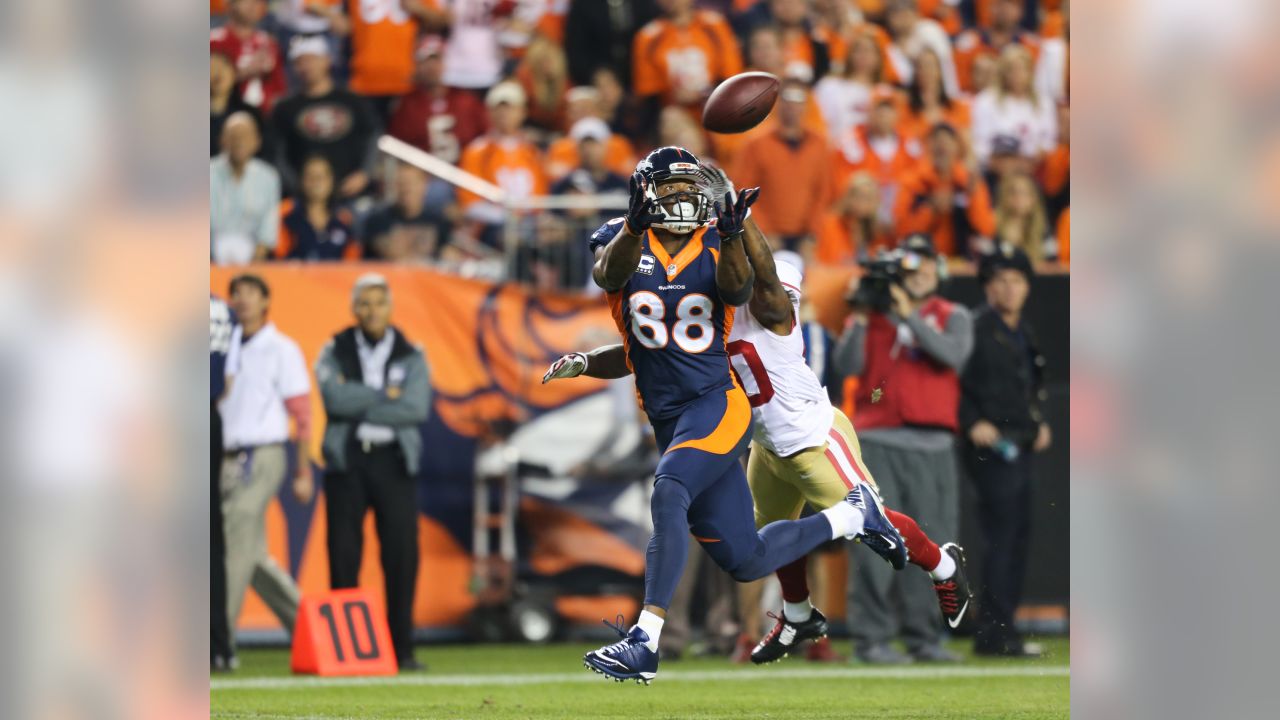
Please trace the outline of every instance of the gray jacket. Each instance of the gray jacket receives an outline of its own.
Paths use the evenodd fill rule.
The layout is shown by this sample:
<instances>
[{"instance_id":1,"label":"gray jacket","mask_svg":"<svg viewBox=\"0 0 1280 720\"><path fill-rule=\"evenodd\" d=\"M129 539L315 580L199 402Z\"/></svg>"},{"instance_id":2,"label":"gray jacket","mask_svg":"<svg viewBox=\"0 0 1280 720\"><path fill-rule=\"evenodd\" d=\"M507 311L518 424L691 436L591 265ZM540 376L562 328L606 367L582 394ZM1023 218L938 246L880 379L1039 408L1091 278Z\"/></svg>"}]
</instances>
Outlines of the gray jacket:
<instances>
[{"instance_id":1,"label":"gray jacket","mask_svg":"<svg viewBox=\"0 0 1280 720\"><path fill-rule=\"evenodd\" d=\"M352 327L340 332L324 346L317 360L315 371L327 418L323 442L323 455L329 471L345 472L347 451L356 427L363 421L394 427L410 476L419 470L422 447L420 427L429 417L431 394L428 366L423 350L405 340L405 335L396 328L392 351L386 365L383 392L364 385L355 338L356 329Z\"/></svg>"}]
</instances>

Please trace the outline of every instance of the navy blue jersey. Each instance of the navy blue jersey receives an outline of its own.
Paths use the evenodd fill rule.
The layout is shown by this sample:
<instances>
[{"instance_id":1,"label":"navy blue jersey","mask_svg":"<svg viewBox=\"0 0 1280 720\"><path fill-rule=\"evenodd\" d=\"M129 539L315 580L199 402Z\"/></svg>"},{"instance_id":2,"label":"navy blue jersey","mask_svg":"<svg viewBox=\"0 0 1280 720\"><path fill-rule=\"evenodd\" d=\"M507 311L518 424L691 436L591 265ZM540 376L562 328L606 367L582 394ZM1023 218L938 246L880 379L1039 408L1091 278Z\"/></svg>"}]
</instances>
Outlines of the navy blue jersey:
<instances>
[{"instance_id":1,"label":"navy blue jersey","mask_svg":"<svg viewBox=\"0 0 1280 720\"><path fill-rule=\"evenodd\" d=\"M215 401L219 399L225 390L228 371L234 372L235 368L228 368L229 359L234 362L234 346L238 339L235 332L238 321L233 311L221 299L210 295L210 364L211 400Z\"/></svg>"},{"instance_id":2,"label":"navy blue jersey","mask_svg":"<svg viewBox=\"0 0 1280 720\"><path fill-rule=\"evenodd\" d=\"M650 230L641 237L641 255L636 271L622 289L607 294L612 314L623 339L629 366L634 374L641 403L652 420L678 416L687 404L709 394L721 393L735 386L726 349L726 339L732 326L735 309L722 303L715 280L721 240L713 224L695 230L674 258L669 256ZM609 242L621 226L621 219L608 222L591 237L593 249ZM597 240L607 235L603 243Z\"/></svg>"}]
</instances>

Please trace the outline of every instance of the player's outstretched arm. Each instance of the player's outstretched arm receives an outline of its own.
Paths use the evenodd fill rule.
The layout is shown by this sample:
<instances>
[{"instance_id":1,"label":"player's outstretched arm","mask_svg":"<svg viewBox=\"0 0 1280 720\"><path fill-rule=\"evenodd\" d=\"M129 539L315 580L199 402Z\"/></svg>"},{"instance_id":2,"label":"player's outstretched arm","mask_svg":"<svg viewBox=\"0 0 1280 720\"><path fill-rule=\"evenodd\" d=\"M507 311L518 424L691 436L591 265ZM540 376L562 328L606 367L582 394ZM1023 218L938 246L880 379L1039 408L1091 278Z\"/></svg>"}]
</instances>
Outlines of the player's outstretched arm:
<instances>
[{"instance_id":1,"label":"player's outstretched arm","mask_svg":"<svg viewBox=\"0 0 1280 720\"><path fill-rule=\"evenodd\" d=\"M607 292L615 292L623 287L635 271L640 259L640 237L660 216L656 214L653 200L647 196L647 181L641 173L635 172L630 180L630 199L628 211L621 229L599 254L593 269L593 281Z\"/></svg>"},{"instance_id":2,"label":"player's outstretched arm","mask_svg":"<svg viewBox=\"0 0 1280 720\"><path fill-rule=\"evenodd\" d=\"M628 376L632 372L627 364L624 347L620 344L599 347L587 353L570 353L553 362L543 377L543 384L555 379L569 378L581 375L601 379L614 379Z\"/></svg>"},{"instance_id":3,"label":"player's outstretched arm","mask_svg":"<svg viewBox=\"0 0 1280 720\"><path fill-rule=\"evenodd\" d=\"M717 228L721 238L721 248L716 277L719 294L726 304L740 306L747 303L752 297L754 273L743 248L743 226L747 210L758 195L758 187L739 192L736 202L727 191L722 202L716 202Z\"/></svg>"},{"instance_id":4,"label":"player's outstretched arm","mask_svg":"<svg viewBox=\"0 0 1280 720\"><path fill-rule=\"evenodd\" d=\"M793 305L778 276L771 248L766 238L753 219L747 217L744 224L743 241L745 253L755 273L755 281L749 309L753 317L770 331L782 336L789 335L794 324Z\"/></svg>"}]
</instances>

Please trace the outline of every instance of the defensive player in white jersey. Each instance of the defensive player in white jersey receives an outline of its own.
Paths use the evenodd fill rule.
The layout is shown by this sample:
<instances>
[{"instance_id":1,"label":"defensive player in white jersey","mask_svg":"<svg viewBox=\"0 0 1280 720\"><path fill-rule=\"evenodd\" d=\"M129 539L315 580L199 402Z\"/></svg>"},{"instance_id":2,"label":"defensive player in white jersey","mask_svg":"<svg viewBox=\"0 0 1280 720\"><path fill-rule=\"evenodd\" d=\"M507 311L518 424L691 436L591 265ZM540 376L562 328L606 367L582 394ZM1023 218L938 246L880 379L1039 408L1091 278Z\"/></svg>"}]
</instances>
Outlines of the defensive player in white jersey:
<instances>
[{"instance_id":1,"label":"defensive player in white jersey","mask_svg":"<svg viewBox=\"0 0 1280 720\"><path fill-rule=\"evenodd\" d=\"M805 503L818 510L839 501L859 479L873 485L874 481L862 461L859 443L851 421L830 403L826 391L804 359L804 341L798 331L803 270L790 262L775 262L766 239L751 219L747 219L744 248L755 272L755 291L745 314L740 312L730 332L727 350L752 407L754 433L748 465L748 480L755 505L755 521L759 528L773 521L798 517ZM907 543L909 561L931 574L943 614L952 628L959 625L971 596L963 569L963 551L955 542L938 547L910 517L886 508L885 513ZM756 664L778 661L803 641L826 636L827 620L810 602L804 557L778 570L785 606L774 628L760 641L750 656ZM622 345L611 345L585 353L569 353L551 365L542 382L581 375L606 379L622 377L629 373Z\"/></svg>"}]
</instances>

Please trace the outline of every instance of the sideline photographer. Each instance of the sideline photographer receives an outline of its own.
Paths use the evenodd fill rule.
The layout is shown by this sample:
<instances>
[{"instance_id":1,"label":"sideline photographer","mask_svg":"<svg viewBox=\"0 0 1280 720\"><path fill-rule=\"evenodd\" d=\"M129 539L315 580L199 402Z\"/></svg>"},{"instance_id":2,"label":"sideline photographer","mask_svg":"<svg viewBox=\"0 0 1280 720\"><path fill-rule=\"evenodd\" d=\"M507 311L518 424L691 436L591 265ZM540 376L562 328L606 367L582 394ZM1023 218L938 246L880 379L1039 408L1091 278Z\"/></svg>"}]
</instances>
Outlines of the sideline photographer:
<instances>
[{"instance_id":1,"label":"sideline photographer","mask_svg":"<svg viewBox=\"0 0 1280 720\"><path fill-rule=\"evenodd\" d=\"M886 503L916 518L925 532L934 537L955 537L958 533L958 479L954 447L960 391L959 375L973 347L972 320L967 308L937 296L942 261L928 235L914 233L898 248L864 264L865 276L852 280L847 297L853 311L832 358L840 375L858 377L853 421L861 442L865 462L874 477ZM895 573L886 564L871 561L861 549L862 556L851 571L857 585L852 595L850 621L857 657L864 662L886 664L919 661L957 661L959 657L942 647L942 622L928 577L918 573ZM911 657L904 656L889 644L896 634L894 608L899 606L901 633ZM900 605L889 600L896 582L903 599Z\"/></svg>"}]
</instances>

